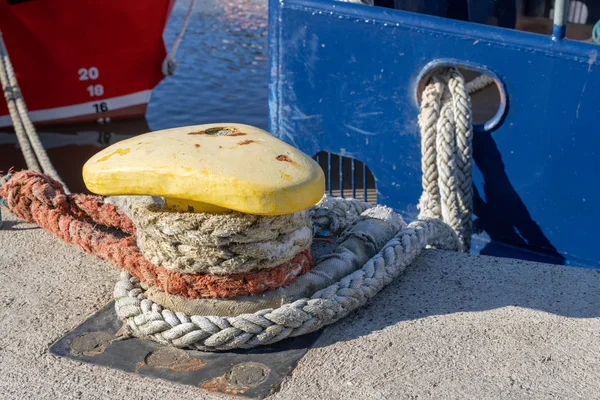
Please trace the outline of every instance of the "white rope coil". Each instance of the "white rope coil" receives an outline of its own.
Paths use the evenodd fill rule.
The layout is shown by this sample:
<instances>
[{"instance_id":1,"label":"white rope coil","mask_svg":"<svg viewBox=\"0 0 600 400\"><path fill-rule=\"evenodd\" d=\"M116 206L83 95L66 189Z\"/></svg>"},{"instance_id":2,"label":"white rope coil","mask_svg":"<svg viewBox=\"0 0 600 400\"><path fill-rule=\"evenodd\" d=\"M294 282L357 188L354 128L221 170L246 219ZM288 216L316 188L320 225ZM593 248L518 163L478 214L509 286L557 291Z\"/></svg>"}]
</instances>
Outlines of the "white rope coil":
<instances>
[{"instance_id":1,"label":"white rope coil","mask_svg":"<svg viewBox=\"0 0 600 400\"><path fill-rule=\"evenodd\" d=\"M147 299L139 281L127 273L123 273L114 290L116 312L134 336L146 338L177 347L189 347L206 351L218 351L253 347L274 343L284 339L313 332L342 318L361 306L395 278L428 246L449 250L467 250L470 244L472 201L472 119L469 92L479 90L494 81L489 78L480 78L467 87L461 74L454 68L449 68L439 76L434 76L424 91L419 120L422 138L423 194L420 201L420 216L385 244L381 250L360 268L324 289L318 290L310 296L279 307L231 317L193 315L167 310ZM309 211L315 233L325 229L338 235L371 206L353 199L332 199L326 198Z\"/></svg>"},{"instance_id":2,"label":"white rope coil","mask_svg":"<svg viewBox=\"0 0 600 400\"><path fill-rule=\"evenodd\" d=\"M131 217L137 228L137 243L144 257L153 264L161 265L170 270L186 273L232 274L269 268L285 263L309 247L312 241L312 232L307 210L292 214L276 216L262 216L233 212L222 214L176 212L165 210L156 204L132 206Z\"/></svg>"},{"instance_id":3,"label":"white rope coil","mask_svg":"<svg viewBox=\"0 0 600 400\"><path fill-rule=\"evenodd\" d=\"M467 83L466 87L468 94L472 94L485 88L489 86L495 82L493 78L488 75L482 74L475 78L471 81Z\"/></svg>"},{"instance_id":4,"label":"white rope coil","mask_svg":"<svg viewBox=\"0 0 600 400\"><path fill-rule=\"evenodd\" d=\"M366 210L373 206L368 203L349 198L336 198L326 196L314 207L310 209L309 214L313 227L313 233L317 234L322 231L326 230L333 234L338 234L357 219Z\"/></svg>"},{"instance_id":5,"label":"white rope coil","mask_svg":"<svg viewBox=\"0 0 600 400\"><path fill-rule=\"evenodd\" d=\"M403 229L360 269L348 275L336 283L316 292L309 298L304 298L275 309L268 309L235 317L201 316L192 316L167 310L144 298L144 292L138 280L123 272L114 292L116 313L126 324L134 336L146 338L177 347L189 347L205 351L218 351L239 348L248 348L274 343L283 339L313 332L340 319L361 306L388 284L428 245L443 249L457 250L460 244L452 229L438 219L417 220Z\"/></svg>"},{"instance_id":6,"label":"white rope coil","mask_svg":"<svg viewBox=\"0 0 600 400\"><path fill-rule=\"evenodd\" d=\"M210 315L230 317L254 312L269 308L275 308L311 295L316 291L327 287L360 268L371 258L407 224L388 207L376 206L362 213L357 221L351 223L335 241L330 237L314 241L311 247L311 254L314 262L310 270L300 275L292 282L284 286L265 292L260 295L247 295L215 299L192 299L177 295L168 294L155 287L142 283L146 298L172 311L185 313L191 315Z\"/></svg>"}]
</instances>

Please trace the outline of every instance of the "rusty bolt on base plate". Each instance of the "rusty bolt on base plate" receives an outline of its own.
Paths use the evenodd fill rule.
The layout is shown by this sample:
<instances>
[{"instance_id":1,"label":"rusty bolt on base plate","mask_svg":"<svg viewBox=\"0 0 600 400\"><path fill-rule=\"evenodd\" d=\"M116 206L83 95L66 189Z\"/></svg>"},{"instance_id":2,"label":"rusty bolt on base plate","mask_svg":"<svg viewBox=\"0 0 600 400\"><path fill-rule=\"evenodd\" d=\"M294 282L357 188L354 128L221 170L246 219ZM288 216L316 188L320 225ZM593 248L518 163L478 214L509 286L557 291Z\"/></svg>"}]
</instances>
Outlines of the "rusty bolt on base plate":
<instances>
[{"instance_id":1,"label":"rusty bolt on base plate","mask_svg":"<svg viewBox=\"0 0 600 400\"><path fill-rule=\"evenodd\" d=\"M259 385L265 381L269 375L270 369L264 364L253 362L244 362L236 365L223 375L201 384L200 387L209 391L217 391L228 394L237 395L244 394L251 388Z\"/></svg>"},{"instance_id":2,"label":"rusty bolt on base plate","mask_svg":"<svg viewBox=\"0 0 600 400\"><path fill-rule=\"evenodd\" d=\"M110 344L113 336L105 332L91 332L75 337L71 343L71 349L72 353L88 356L95 356L103 353Z\"/></svg>"},{"instance_id":3,"label":"rusty bolt on base plate","mask_svg":"<svg viewBox=\"0 0 600 400\"><path fill-rule=\"evenodd\" d=\"M136 374L194 386L204 390L251 398L261 399L277 391L281 382L293 369L319 336L320 332L286 340L274 345L248 350L238 350L217 353L178 349L153 342L136 338L117 340L121 324L114 311L114 302L110 303L51 346L50 352L55 355L93 364L117 369Z\"/></svg>"}]
</instances>

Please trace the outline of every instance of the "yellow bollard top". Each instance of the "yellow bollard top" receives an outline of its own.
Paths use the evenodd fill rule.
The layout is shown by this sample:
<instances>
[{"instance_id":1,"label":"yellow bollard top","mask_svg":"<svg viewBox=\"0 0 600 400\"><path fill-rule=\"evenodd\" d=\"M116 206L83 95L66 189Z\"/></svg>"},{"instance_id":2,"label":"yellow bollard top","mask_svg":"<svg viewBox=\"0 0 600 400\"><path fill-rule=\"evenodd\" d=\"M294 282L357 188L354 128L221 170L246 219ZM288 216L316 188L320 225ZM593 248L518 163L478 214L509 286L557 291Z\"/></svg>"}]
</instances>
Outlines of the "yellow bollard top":
<instances>
[{"instance_id":1,"label":"yellow bollard top","mask_svg":"<svg viewBox=\"0 0 600 400\"><path fill-rule=\"evenodd\" d=\"M299 150L264 131L251 126L232 123L223 123L182 127L152 132L121 141L102 150L87 161L83 168L83 178L88 190L101 195L140 195L161 196L165 198L165 207L180 211L203 212L219 212L231 210L260 215L276 215L289 214L309 208L320 200L324 193L324 174L319 165L311 158Z\"/></svg>"}]
</instances>

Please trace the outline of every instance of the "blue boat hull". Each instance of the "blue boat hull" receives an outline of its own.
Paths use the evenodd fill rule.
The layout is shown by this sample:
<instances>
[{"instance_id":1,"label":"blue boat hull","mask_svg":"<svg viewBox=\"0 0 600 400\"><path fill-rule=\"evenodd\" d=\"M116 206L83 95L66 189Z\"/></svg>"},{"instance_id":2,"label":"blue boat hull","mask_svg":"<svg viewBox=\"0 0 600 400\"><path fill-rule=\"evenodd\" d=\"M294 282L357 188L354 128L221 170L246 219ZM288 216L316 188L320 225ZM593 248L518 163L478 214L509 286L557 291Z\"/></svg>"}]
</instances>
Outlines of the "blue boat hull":
<instances>
[{"instance_id":1,"label":"blue boat hull","mask_svg":"<svg viewBox=\"0 0 600 400\"><path fill-rule=\"evenodd\" d=\"M270 0L270 21L271 81L270 86L270 132L312 155L325 151L360 160L368 166L375 177L378 202L394 208L409 218L417 216L416 206L421 192L420 141L417 120L419 109L417 94L423 77L438 67L448 65L464 66L493 76L499 84L502 94L502 104L496 116L485 124L476 126L474 149L476 166L474 181L476 190L475 217L479 233L475 241L477 250L487 254L508 255L560 263L600 267L600 250L596 243L600 221L600 184L595 174L600 168L600 160L596 154L600 149L600 66L597 58L599 47L593 44L554 38L547 36L382 8L319 0Z\"/></svg>"}]
</instances>

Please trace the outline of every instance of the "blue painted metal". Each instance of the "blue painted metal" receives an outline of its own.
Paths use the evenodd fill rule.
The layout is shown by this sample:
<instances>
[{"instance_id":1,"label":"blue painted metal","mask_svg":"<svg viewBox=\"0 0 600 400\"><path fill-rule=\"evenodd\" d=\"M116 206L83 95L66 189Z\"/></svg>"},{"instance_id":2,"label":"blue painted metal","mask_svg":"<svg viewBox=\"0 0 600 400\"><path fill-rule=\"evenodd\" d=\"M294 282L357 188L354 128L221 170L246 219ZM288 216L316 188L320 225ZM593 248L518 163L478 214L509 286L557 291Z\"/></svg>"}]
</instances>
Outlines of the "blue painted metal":
<instances>
[{"instance_id":1,"label":"blue painted metal","mask_svg":"<svg viewBox=\"0 0 600 400\"><path fill-rule=\"evenodd\" d=\"M410 218L417 214L416 206L421 192L420 148L417 121L419 79L434 66L461 64L489 74L496 78L505 92L505 114L498 117L496 122L479 128L474 141L476 199L475 203L476 225L482 232L477 238L482 253L503 255L505 251L493 252L499 248L509 248L539 257L546 256L555 262L600 267L600 257L596 231L600 223L600 183L595 174L600 168L599 102L600 70L596 45L471 23L375 7L321 0L270 0L271 81L270 86L270 131L312 155L322 150L356 158L367 164L376 178L378 202L391 206Z\"/></svg>"},{"instance_id":2,"label":"blue painted metal","mask_svg":"<svg viewBox=\"0 0 600 400\"><path fill-rule=\"evenodd\" d=\"M560 40L566 38L566 27L568 15L569 0L555 0L554 5L554 21L552 37L553 40Z\"/></svg>"},{"instance_id":3,"label":"blue painted metal","mask_svg":"<svg viewBox=\"0 0 600 400\"><path fill-rule=\"evenodd\" d=\"M555 40L559 40L565 38L566 34L566 25L558 25L554 24L553 27L552 38Z\"/></svg>"}]
</instances>

